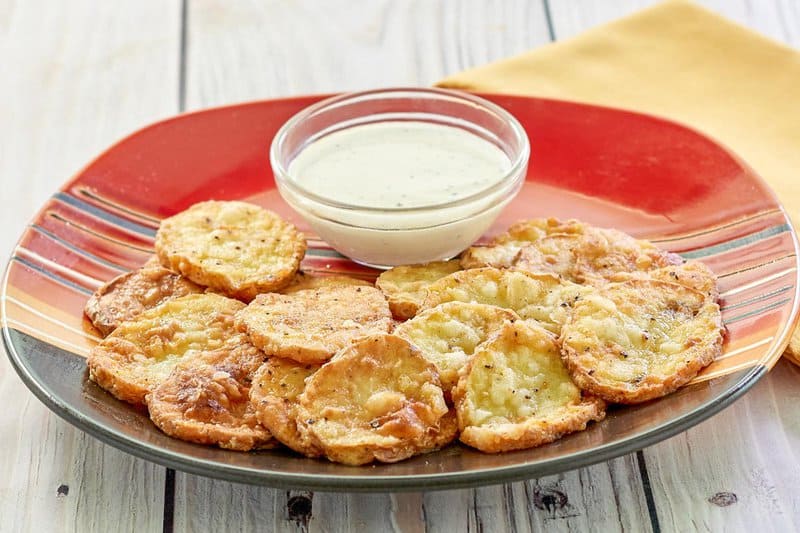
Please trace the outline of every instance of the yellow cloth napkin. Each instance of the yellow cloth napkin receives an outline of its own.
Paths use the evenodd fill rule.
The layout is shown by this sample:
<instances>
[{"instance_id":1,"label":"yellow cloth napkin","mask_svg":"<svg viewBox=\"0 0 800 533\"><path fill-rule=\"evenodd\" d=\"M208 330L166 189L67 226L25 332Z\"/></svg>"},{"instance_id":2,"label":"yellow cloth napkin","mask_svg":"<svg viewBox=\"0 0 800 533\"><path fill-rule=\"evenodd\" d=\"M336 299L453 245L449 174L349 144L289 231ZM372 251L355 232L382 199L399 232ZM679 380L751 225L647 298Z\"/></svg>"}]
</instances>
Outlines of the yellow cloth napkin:
<instances>
[{"instance_id":1,"label":"yellow cloth napkin","mask_svg":"<svg viewBox=\"0 0 800 533\"><path fill-rule=\"evenodd\" d=\"M686 0L676 0L662 3L633 15L590 30L574 38L544 46L528 53L457 74L439 82L439 86L479 91L525 94L625 108L663 116L690 125L720 141L742 157L772 186L794 220L800 222L800 53L752 32ZM798 329L786 353L800 365L800 333Z\"/></svg>"}]
</instances>

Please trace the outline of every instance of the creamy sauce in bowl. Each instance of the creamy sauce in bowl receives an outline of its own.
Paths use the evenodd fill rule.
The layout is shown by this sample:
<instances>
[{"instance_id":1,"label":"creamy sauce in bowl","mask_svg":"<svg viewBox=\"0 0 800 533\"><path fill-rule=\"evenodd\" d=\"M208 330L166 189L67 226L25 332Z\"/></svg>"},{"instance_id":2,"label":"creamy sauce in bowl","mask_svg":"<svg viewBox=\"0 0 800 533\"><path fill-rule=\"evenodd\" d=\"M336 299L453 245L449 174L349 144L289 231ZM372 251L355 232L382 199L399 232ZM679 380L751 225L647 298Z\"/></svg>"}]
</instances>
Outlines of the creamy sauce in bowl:
<instances>
[{"instance_id":1,"label":"creamy sauce in bowl","mask_svg":"<svg viewBox=\"0 0 800 533\"><path fill-rule=\"evenodd\" d=\"M530 150L527 135L517 120L505 110L472 94L438 89L403 88L374 90L331 97L306 108L287 121L274 138L269 152L274 178L282 198L305 219L319 237L343 255L363 264L380 267L419 263L452 258L479 238L520 190L525 179Z\"/></svg>"},{"instance_id":2,"label":"creamy sauce in bowl","mask_svg":"<svg viewBox=\"0 0 800 533\"><path fill-rule=\"evenodd\" d=\"M495 185L504 177L511 167L510 159L499 147L461 128L420 121L389 121L360 125L337 131L316 140L304 148L289 165L288 171L298 185L326 200L352 205L373 208L397 209L432 206L467 198Z\"/></svg>"}]
</instances>

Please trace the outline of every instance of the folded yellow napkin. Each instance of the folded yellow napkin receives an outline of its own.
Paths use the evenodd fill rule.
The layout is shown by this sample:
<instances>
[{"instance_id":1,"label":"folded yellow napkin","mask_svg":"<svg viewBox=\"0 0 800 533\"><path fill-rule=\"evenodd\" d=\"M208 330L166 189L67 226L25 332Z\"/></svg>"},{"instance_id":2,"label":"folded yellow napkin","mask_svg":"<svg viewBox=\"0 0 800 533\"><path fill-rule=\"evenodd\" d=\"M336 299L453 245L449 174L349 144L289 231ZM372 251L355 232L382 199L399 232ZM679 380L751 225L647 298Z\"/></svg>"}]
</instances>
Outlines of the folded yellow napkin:
<instances>
[{"instance_id":1,"label":"folded yellow napkin","mask_svg":"<svg viewBox=\"0 0 800 533\"><path fill-rule=\"evenodd\" d=\"M439 86L480 91L525 94L625 108L663 116L690 125L720 141L742 157L772 186L794 220L800 222L800 53L752 32L685 0L667 1L633 15L593 29L571 39L550 44L528 53L454 75L440 82ZM796 331L786 354L800 365L800 333Z\"/></svg>"}]
</instances>

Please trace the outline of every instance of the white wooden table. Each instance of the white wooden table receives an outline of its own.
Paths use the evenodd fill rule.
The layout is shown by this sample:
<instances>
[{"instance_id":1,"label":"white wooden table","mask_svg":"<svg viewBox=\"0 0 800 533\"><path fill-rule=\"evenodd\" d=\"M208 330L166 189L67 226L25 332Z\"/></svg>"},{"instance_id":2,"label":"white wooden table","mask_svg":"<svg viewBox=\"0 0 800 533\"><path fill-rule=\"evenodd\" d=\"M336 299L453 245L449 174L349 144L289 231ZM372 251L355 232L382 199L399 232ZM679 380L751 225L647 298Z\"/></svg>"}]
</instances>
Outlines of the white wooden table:
<instances>
[{"instance_id":1,"label":"white wooden table","mask_svg":"<svg viewBox=\"0 0 800 533\"><path fill-rule=\"evenodd\" d=\"M3 204L0 213L0 248L7 256L27 220L59 184L110 143L146 123L181 111L245 100L396 85L428 85L447 74L563 38L651 3L647 0L372 1L118 0L0 0L0 175ZM360 531L527 531L531 530L658 531L798 531L800 520L800 370L783 361L738 403L696 428L654 446L610 462L541 479L478 489L423 493L362 495L294 492L234 484L176 472L122 453L88 436L54 416L27 391L4 357L0 366L0 531ZM800 48L800 0L706 0L702 3L781 42Z\"/></svg>"}]
</instances>

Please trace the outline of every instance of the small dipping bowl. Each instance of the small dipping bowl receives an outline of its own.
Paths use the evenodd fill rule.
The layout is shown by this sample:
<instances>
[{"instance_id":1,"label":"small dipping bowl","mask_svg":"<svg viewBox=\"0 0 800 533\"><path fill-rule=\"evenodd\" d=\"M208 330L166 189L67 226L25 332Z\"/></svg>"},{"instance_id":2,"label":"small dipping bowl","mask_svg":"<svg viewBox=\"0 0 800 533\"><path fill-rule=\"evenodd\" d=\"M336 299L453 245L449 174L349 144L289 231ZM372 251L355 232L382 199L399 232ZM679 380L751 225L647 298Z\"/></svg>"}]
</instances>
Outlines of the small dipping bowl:
<instances>
[{"instance_id":1,"label":"small dipping bowl","mask_svg":"<svg viewBox=\"0 0 800 533\"><path fill-rule=\"evenodd\" d=\"M518 121L504 109L481 98L455 90L415 89L387 89L345 94L327 99L305 109L294 116L279 130L271 145L270 160L278 189L284 200L305 219L318 235L340 253L361 264L379 268L449 259L455 256L478 239L519 191L525 179L530 150L527 135ZM449 201L418 202L412 206L378 206L362 201L328 197L303 182L303 177L292 174L292 163L305 149L327 136L351 128L372 124L402 122L411 124L426 123L457 128L499 148L508 159L508 166L485 186ZM427 185L436 186L428 178Z\"/></svg>"}]
</instances>

